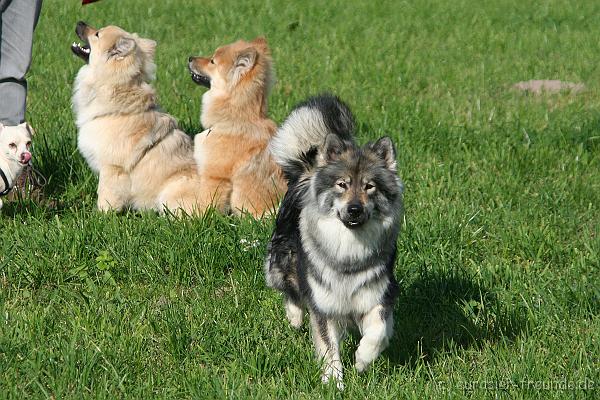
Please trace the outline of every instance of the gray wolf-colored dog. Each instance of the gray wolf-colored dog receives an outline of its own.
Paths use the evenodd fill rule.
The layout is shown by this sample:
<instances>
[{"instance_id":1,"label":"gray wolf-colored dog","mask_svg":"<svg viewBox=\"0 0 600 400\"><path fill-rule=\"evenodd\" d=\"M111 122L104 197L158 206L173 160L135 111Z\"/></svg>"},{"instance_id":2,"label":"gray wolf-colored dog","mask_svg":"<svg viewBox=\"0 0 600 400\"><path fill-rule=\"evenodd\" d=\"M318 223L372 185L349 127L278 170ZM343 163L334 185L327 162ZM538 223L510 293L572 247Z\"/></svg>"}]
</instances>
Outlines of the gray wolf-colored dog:
<instances>
[{"instance_id":1,"label":"gray wolf-colored dog","mask_svg":"<svg viewBox=\"0 0 600 400\"><path fill-rule=\"evenodd\" d=\"M322 377L323 383L334 379L339 389L343 388L339 343L349 323L355 323L362 335L355 357L355 368L362 373L388 344L393 328L393 307L399 288L393 273L396 251L396 242L403 213L402 186L397 174L395 151L392 142L387 136L359 148L352 136L355 123L350 109L335 96L325 95L310 99L296 107L281 126L271 144L271 151L281 167L288 182L288 189L277 216L275 229L269 244L265 269L267 285L283 292L287 318L294 327L301 327L304 308L309 312L313 339L317 355L324 363Z\"/></svg>"}]
</instances>

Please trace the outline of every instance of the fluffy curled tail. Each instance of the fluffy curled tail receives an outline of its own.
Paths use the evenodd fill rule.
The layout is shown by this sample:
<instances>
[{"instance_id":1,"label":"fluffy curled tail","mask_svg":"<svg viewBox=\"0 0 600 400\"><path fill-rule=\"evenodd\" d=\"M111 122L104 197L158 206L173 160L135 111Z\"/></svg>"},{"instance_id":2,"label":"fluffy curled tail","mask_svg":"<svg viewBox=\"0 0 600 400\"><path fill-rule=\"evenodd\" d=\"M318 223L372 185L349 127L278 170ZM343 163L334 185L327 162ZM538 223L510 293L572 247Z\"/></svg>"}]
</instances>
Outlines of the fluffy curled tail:
<instances>
[{"instance_id":1,"label":"fluffy curled tail","mask_svg":"<svg viewBox=\"0 0 600 400\"><path fill-rule=\"evenodd\" d=\"M311 166L319 147L323 145L328 134L336 134L341 140L353 141L352 136L355 125L354 119L349 107L337 97L329 94L325 94L311 98L297 105L283 123L270 143L270 150L275 160L281 167L288 181L295 181Z\"/></svg>"}]
</instances>

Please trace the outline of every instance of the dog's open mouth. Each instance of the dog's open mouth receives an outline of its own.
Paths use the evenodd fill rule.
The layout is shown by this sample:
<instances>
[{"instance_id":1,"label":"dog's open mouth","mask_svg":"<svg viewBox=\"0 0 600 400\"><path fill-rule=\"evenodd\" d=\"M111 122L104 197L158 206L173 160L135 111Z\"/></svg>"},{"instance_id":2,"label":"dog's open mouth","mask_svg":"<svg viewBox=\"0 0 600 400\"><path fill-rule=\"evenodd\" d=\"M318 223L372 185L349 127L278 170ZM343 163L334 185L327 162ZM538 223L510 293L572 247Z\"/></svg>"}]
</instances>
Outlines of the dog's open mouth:
<instances>
[{"instance_id":1,"label":"dog's open mouth","mask_svg":"<svg viewBox=\"0 0 600 400\"><path fill-rule=\"evenodd\" d=\"M346 227L350 229L354 229L359 227L362 226L364 221L360 220L354 221L350 220L346 221L342 221Z\"/></svg>"},{"instance_id":2,"label":"dog's open mouth","mask_svg":"<svg viewBox=\"0 0 600 400\"><path fill-rule=\"evenodd\" d=\"M210 89L210 78L207 76L196 72L190 67L188 67L192 80L196 83L202 86L204 86Z\"/></svg>"},{"instance_id":3,"label":"dog's open mouth","mask_svg":"<svg viewBox=\"0 0 600 400\"><path fill-rule=\"evenodd\" d=\"M88 44L83 45L80 43L73 42L72 46L71 44L71 49L74 54L83 59L86 63L89 62L90 52L90 48Z\"/></svg>"},{"instance_id":4,"label":"dog's open mouth","mask_svg":"<svg viewBox=\"0 0 600 400\"><path fill-rule=\"evenodd\" d=\"M354 229L358 228L364 224L366 222L367 218L361 218L363 217L357 218L351 218L345 219L341 217L339 213L338 214L338 218L344 225L346 227L350 229Z\"/></svg>"},{"instance_id":5,"label":"dog's open mouth","mask_svg":"<svg viewBox=\"0 0 600 400\"><path fill-rule=\"evenodd\" d=\"M90 27L83 21L79 21L76 26L75 33L84 43L83 46L81 43L73 42L71 46L71 49L73 53L82 59L87 63L89 63L90 54L91 50L87 38L87 32Z\"/></svg>"}]
</instances>

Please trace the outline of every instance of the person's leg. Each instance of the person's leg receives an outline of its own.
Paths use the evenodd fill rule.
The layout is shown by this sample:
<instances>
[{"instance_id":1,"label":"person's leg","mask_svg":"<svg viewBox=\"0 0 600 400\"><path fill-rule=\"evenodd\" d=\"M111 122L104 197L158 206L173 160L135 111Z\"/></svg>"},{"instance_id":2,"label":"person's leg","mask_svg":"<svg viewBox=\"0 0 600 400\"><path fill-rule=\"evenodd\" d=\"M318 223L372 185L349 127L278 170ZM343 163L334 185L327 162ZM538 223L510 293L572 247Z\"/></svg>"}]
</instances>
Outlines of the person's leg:
<instances>
[{"instance_id":1,"label":"person's leg","mask_svg":"<svg viewBox=\"0 0 600 400\"><path fill-rule=\"evenodd\" d=\"M25 77L31 62L33 32L38 20L41 7L42 0L0 0L0 8L2 12L0 20L0 121L6 125L17 125L24 122L26 101L27 85Z\"/></svg>"},{"instance_id":2,"label":"person's leg","mask_svg":"<svg viewBox=\"0 0 600 400\"><path fill-rule=\"evenodd\" d=\"M12 0L0 0L0 13L1 13L6 9L8 5Z\"/></svg>"}]
</instances>

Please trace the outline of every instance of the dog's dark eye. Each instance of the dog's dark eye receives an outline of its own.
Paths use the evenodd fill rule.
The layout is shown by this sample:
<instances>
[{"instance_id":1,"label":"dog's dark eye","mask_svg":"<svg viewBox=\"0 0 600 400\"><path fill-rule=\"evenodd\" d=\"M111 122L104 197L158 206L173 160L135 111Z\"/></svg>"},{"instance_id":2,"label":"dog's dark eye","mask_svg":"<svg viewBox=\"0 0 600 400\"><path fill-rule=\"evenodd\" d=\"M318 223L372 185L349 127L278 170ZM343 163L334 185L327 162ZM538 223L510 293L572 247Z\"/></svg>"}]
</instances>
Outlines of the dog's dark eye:
<instances>
[{"instance_id":1,"label":"dog's dark eye","mask_svg":"<svg viewBox=\"0 0 600 400\"><path fill-rule=\"evenodd\" d=\"M341 181L337 182L337 184L340 188L345 189L347 189L347 185L345 181Z\"/></svg>"},{"instance_id":2,"label":"dog's dark eye","mask_svg":"<svg viewBox=\"0 0 600 400\"><path fill-rule=\"evenodd\" d=\"M365 190L368 191L374 188L375 186L373 184L369 183L368 182L365 186Z\"/></svg>"},{"instance_id":3,"label":"dog's dark eye","mask_svg":"<svg viewBox=\"0 0 600 400\"><path fill-rule=\"evenodd\" d=\"M29 141L26 143L26 147L29 148L30 148L31 144L31 141Z\"/></svg>"},{"instance_id":4,"label":"dog's dark eye","mask_svg":"<svg viewBox=\"0 0 600 400\"><path fill-rule=\"evenodd\" d=\"M96 37L99 37L99 32L98 30L95 34Z\"/></svg>"},{"instance_id":5,"label":"dog's dark eye","mask_svg":"<svg viewBox=\"0 0 600 400\"><path fill-rule=\"evenodd\" d=\"M215 64L214 60L212 57L210 61L211 64Z\"/></svg>"},{"instance_id":6,"label":"dog's dark eye","mask_svg":"<svg viewBox=\"0 0 600 400\"><path fill-rule=\"evenodd\" d=\"M10 149L16 149L17 147L15 143L10 143L9 146Z\"/></svg>"}]
</instances>

